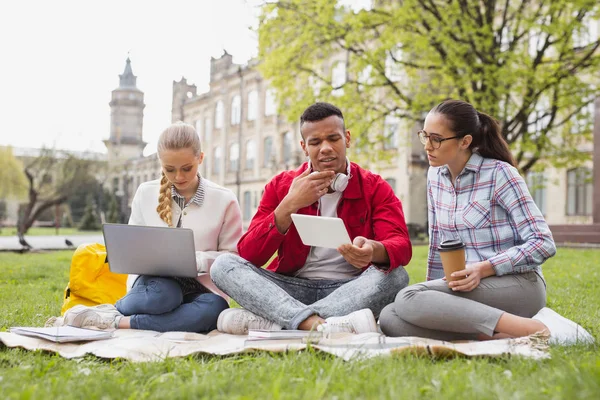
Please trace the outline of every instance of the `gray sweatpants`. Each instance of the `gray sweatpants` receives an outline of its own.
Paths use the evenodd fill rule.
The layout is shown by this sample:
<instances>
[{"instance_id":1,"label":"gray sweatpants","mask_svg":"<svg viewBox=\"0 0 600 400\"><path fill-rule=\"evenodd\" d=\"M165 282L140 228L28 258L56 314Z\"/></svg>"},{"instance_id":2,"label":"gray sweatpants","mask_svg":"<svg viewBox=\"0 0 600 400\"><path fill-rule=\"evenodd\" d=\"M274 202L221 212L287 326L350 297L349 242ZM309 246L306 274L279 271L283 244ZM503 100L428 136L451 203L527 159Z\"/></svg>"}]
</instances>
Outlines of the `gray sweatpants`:
<instances>
[{"instance_id":1,"label":"gray sweatpants","mask_svg":"<svg viewBox=\"0 0 600 400\"><path fill-rule=\"evenodd\" d=\"M404 268L400 267L388 273L383 272L372 266L357 277L341 280L312 280L288 276L272 272L255 266L237 255L231 254L223 254L218 257L213 264L210 271L211 278L218 288L225 292L247 310L270 320L287 329L297 329L298 325L312 315L318 315L324 318L335 316L342 316L364 308L370 308L376 317L383 308L393 300L398 291L408 285L409 277Z\"/></svg>"},{"instance_id":2,"label":"gray sweatpants","mask_svg":"<svg viewBox=\"0 0 600 400\"><path fill-rule=\"evenodd\" d=\"M394 302L383 309L380 316L381 330L388 336L415 336L448 341L466 339L475 339L480 332L491 337L499 320L504 312L527 318L534 316L546 304L546 290L544 281L535 271L521 274L494 276L482 279L478 287L470 292L455 292L448 288L446 281L440 279L412 285L399 292Z\"/></svg>"}]
</instances>

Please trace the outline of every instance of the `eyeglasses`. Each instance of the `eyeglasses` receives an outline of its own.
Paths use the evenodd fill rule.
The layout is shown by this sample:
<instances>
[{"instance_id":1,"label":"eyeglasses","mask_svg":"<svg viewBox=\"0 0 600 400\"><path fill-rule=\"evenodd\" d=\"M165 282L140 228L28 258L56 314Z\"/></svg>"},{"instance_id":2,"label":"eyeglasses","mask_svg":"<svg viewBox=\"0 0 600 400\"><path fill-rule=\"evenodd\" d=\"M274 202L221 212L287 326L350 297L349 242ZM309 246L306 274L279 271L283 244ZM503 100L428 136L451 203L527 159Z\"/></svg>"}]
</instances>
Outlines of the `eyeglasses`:
<instances>
[{"instance_id":1,"label":"eyeglasses","mask_svg":"<svg viewBox=\"0 0 600 400\"><path fill-rule=\"evenodd\" d=\"M443 142L447 140L453 139L457 139L461 138L459 136L455 136L447 138L443 138L438 136L434 136L427 134L427 132L423 130L421 130L417 133L421 143L426 146L428 139L434 149L439 149L442 143Z\"/></svg>"}]
</instances>

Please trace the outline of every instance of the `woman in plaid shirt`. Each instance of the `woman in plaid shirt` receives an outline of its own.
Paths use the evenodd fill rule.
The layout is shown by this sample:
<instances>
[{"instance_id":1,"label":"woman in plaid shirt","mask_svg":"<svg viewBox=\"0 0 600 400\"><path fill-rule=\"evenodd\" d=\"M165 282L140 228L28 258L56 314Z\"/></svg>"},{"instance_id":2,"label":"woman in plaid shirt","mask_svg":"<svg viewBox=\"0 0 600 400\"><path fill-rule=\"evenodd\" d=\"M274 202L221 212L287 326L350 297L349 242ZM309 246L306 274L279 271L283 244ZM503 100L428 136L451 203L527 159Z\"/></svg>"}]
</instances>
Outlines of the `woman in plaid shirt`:
<instances>
[{"instance_id":1,"label":"woman in plaid shirt","mask_svg":"<svg viewBox=\"0 0 600 400\"><path fill-rule=\"evenodd\" d=\"M385 307L380 316L381 330L388 336L415 336L446 340L475 339L482 340L524 336L540 332L550 336L551 342L567 344L579 341L593 341L591 335L578 325L546 307L546 287L540 266L556 252L552 235L541 213L535 204L523 179L515 167L515 162L496 120L476 110L471 104L456 100L448 100L439 104L428 113L423 130L417 132L427 154L430 166L428 174L429 248L427 282L410 286L399 292L394 303ZM449 239L460 239L466 246L466 268L451 275L461 279L446 283L438 249L440 242Z\"/></svg>"}]
</instances>

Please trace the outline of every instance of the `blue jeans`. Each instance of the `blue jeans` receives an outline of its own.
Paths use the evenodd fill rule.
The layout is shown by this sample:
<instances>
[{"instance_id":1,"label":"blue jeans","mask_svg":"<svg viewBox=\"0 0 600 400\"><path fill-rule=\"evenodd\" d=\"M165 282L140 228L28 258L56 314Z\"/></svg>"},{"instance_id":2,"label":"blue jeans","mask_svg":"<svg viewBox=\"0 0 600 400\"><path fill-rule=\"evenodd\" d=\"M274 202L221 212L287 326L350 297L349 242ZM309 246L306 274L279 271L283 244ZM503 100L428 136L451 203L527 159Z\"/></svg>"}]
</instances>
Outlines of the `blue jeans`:
<instances>
[{"instance_id":1,"label":"blue jeans","mask_svg":"<svg viewBox=\"0 0 600 400\"><path fill-rule=\"evenodd\" d=\"M384 306L393 301L398 291L407 286L409 280L407 272L401 266L386 274L372 266L357 277L340 280L312 280L292 277L272 272L255 266L237 255L225 254L218 257L211 267L210 274L214 283L243 307L252 312L276 323L286 329L297 329L299 324L312 315L317 315L323 318L346 315L359 309L370 308L377 317Z\"/></svg>"},{"instance_id":2,"label":"blue jeans","mask_svg":"<svg viewBox=\"0 0 600 400\"><path fill-rule=\"evenodd\" d=\"M169 278L152 276L139 276L135 282L131 290L121 299L116 304L117 310L126 316L131 316L130 323L132 329L152 330L161 332L172 331L199 332L208 332L216 328L217 318L222 311L228 308L228 303L220 296L210 293L194 293L183 297L180 285L174 280Z\"/></svg>"}]
</instances>

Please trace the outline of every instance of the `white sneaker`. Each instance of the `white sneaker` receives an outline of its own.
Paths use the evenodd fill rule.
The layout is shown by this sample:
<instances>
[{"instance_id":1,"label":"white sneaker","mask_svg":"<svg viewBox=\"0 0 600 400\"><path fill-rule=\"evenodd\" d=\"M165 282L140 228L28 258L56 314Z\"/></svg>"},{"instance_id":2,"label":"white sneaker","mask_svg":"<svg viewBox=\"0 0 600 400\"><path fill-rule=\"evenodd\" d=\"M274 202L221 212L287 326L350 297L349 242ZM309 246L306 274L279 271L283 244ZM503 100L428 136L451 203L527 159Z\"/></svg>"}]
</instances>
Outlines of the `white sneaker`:
<instances>
[{"instance_id":1,"label":"white sneaker","mask_svg":"<svg viewBox=\"0 0 600 400\"><path fill-rule=\"evenodd\" d=\"M87 307L82 305L78 305L71 308L63 315L63 325L67 325L77 327L94 327L100 329L105 329L118 328L118 323L123 316L112 304L104 304L92 307Z\"/></svg>"},{"instance_id":2,"label":"white sneaker","mask_svg":"<svg viewBox=\"0 0 600 400\"><path fill-rule=\"evenodd\" d=\"M318 326L317 331L327 334L331 333L346 332L357 334L371 332L377 332L377 324L372 311L369 309L362 309L341 317L331 317L327 318L325 323Z\"/></svg>"},{"instance_id":3,"label":"white sneaker","mask_svg":"<svg viewBox=\"0 0 600 400\"><path fill-rule=\"evenodd\" d=\"M221 312L217 321L217 330L225 333L237 335L247 335L250 329L273 330L280 330L283 328L276 323L254 314L251 312L242 308L230 308Z\"/></svg>"},{"instance_id":4,"label":"white sneaker","mask_svg":"<svg viewBox=\"0 0 600 400\"><path fill-rule=\"evenodd\" d=\"M579 343L590 344L594 343L594 337L578 324L560 315L551 309L546 307L544 307L532 318L541 322L547 327L550 332L549 344L570 345Z\"/></svg>"}]
</instances>

